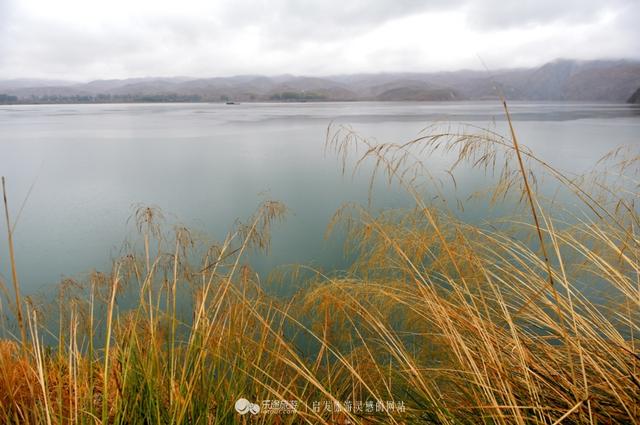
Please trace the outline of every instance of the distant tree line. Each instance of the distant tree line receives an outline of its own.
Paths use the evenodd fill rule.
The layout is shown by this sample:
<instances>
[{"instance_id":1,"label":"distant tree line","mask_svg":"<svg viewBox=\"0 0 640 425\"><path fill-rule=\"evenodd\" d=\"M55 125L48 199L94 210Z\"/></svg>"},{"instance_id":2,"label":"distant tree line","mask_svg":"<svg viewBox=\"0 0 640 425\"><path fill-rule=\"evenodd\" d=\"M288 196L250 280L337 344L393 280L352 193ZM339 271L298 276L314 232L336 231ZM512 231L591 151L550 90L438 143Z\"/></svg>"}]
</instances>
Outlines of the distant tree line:
<instances>
[{"instance_id":1,"label":"distant tree line","mask_svg":"<svg viewBox=\"0 0 640 425\"><path fill-rule=\"evenodd\" d=\"M8 95L4 94L0 94L0 104L10 104L15 103L18 101L18 97L16 96Z\"/></svg>"},{"instance_id":2,"label":"distant tree line","mask_svg":"<svg viewBox=\"0 0 640 425\"><path fill-rule=\"evenodd\" d=\"M315 93L309 92L299 92L285 91L287 92L277 93L270 96L270 100L287 101L293 101L322 100L326 98L321 95Z\"/></svg>"},{"instance_id":3,"label":"distant tree line","mask_svg":"<svg viewBox=\"0 0 640 425\"><path fill-rule=\"evenodd\" d=\"M0 104L62 104L85 103L154 103L187 102L226 102L242 100L248 101L265 100L285 102L326 101L326 96L311 92L284 91L262 97L245 92L239 99L225 94L214 97L195 94L177 94L173 93L155 94L99 94L93 95L89 94L75 95L34 95L21 97L5 94L0 94Z\"/></svg>"},{"instance_id":4,"label":"distant tree line","mask_svg":"<svg viewBox=\"0 0 640 425\"><path fill-rule=\"evenodd\" d=\"M203 100L199 95L158 94L152 95L141 94L137 95L126 94L122 95L101 94L95 95L73 95L69 96L55 95L32 96L21 98L14 96L4 94L0 94L0 104L26 103L31 104L39 104L80 103L123 103L144 102L155 103L178 102L199 102Z\"/></svg>"}]
</instances>

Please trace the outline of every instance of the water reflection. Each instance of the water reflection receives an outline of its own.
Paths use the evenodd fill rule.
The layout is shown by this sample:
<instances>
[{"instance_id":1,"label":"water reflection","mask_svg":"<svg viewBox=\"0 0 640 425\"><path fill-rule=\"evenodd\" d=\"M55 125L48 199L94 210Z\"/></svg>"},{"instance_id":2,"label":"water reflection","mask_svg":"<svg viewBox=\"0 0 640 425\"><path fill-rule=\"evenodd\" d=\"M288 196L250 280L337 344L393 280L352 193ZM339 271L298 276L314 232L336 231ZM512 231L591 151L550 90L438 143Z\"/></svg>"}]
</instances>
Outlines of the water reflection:
<instances>
[{"instance_id":1,"label":"water reflection","mask_svg":"<svg viewBox=\"0 0 640 425\"><path fill-rule=\"evenodd\" d=\"M63 275L73 275L94 268L107 269L124 239L132 233L126 224L135 203L159 205L169 217L221 240L236 218L249 216L263 196L283 201L291 211L286 222L275 229L271 255L254 260L257 268L264 271L278 265L301 262L340 267L345 265L338 241L324 241L323 234L330 217L345 201L367 202L368 177L366 168L353 179L341 175L337 158L323 155L326 126L331 122L350 123L356 131L380 141L407 141L433 121L468 122L505 132L502 108L498 102L438 103L392 103L246 104L235 105L209 104L56 105L1 107L0 112L0 174L7 176L9 197L15 215L34 180L35 186L16 226L16 253L23 287L26 292L48 287ZM586 172L599 157L618 145L638 143L640 109L634 105L515 102L510 109L521 141L558 167L573 172ZM380 182L376 186L376 208L411 204L404 193ZM480 190L484 180L474 171L462 169L457 176L460 193ZM467 219L481 218L489 212L481 204L465 212ZM0 248L0 274L8 276L7 251L4 242ZM429 158L430 168L444 168L445 157Z\"/></svg>"}]
</instances>

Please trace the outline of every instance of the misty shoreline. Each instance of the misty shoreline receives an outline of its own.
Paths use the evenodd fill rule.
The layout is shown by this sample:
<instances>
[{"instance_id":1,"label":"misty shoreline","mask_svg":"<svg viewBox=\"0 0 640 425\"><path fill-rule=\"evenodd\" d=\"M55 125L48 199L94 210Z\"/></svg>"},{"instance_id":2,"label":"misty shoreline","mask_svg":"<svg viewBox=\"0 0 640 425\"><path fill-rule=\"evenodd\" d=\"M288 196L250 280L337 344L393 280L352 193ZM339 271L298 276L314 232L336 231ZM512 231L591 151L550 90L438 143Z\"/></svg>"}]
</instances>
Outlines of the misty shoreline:
<instances>
[{"instance_id":1,"label":"misty shoreline","mask_svg":"<svg viewBox=\"0 0 640 425\"><path fill-rule=\"evenodd\" d=\"M433 102L495 100L503 97L512 101L580 101L622 103L635 101L634 95L640 87L640 62L631 60L599 60L583 61L559 59L534 68L505 69L493 72L481 71L460 71L429 73L401 73L359 74L319 77L284 75L271 77L259 75L205 78L172 77L166 78L137 78L91 81L86 83L26 79L0 80L0 104L187 103L267 103L401 101Z\"/></svg>"}]
</instances>

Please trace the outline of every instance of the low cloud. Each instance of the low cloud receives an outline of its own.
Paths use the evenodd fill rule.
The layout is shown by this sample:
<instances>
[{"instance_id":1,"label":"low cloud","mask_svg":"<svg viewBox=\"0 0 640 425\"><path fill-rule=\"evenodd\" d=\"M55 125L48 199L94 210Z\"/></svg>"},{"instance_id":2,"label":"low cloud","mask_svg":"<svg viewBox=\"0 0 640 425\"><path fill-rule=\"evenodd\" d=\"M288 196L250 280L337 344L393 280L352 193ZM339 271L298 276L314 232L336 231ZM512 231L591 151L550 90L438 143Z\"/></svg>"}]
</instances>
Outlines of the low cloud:
<instances>
[{"instance_id":1,"label":"low cloud","mask_svg":"<svg viewBox=\"0 0 640 425\"><path fill-rule=\"evenodd\" d=\"M541 26L552 24L559 24L574 25L592 22L605 14L623 10L635 2L628 0L610 0L606 2L599 0L522 0L516 1L490 0L470 1L467 6L469 23L476 27L491 30L516 27Z\"/></svg>"},{"instance_id":2,"label":"low cloud","mask_svg":"<svg viewBox=\"0 0 640 425\"><path fill-rule=\"evenodd\" d=\"M0 0L0 78L30 77L80 79L183 75L198 76L295 73L313 75L340 73L394 71L429 71L462 68L482 68L479 56L492 68L535 65L559 57L584 59L621 57L640 58L640 29L635 18L640 15L640 7L635 0L614 0L605 3L592 0L526 0L515 2L492 0L467 1L375 0L336 1L268 0L184 0L177 2L166 0L120 0L102 1L80 0Z\"/></svg>"}]
</instances>

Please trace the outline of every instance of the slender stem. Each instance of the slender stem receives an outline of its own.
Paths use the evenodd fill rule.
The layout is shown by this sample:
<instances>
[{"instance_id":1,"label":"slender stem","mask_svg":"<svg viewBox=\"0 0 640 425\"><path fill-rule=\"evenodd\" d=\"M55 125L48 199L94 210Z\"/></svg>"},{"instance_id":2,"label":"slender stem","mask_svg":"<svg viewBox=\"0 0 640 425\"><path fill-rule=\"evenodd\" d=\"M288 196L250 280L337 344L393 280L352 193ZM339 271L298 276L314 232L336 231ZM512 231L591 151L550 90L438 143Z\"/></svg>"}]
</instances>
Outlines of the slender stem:
<instances>
[{"instance_id":1,"label":"slender stem","mask_svg":"<svg viewBox=\"0 0 640 425\"><path fill-rule=\"evenodd\" d=\"M119 281L120 266L118 264L114 269L112 280L111 294L108 306L106 327L106 331L103 378L102 405L102 423L106 423L108 419L108 389L109 371L110 349L111 338L113 322L113 315L118 287Z\"/></svg>"},{"instance_id":2,"label":"slender stem","mask_svg":"<svg viewBox=\"0 0 640 425\"><path fill-rule=\"evenodd\" d=\"M514 147L516 153L526 192L528 198L540 245L547 271L549 283L553 288L554 284L554 281L551 268L538 217L531 189L528 180L527 174L525 169L516 135L510 115L507 105L506 100L502 99L502 103L505 111L511 134Z\"/></svg>"},{"instance_id":3,"label":"slender stem","mask_svg":"<svg viewBox=\"0 0 640 425\"><path fill-rule=\"evenodd\" d=\"M169 392L170 406L173 406L173 395L176 367L175 348L177 319L176 318L176 302L177 284L178 276L177 278L179 247L179 234L176 232L176 247L174 256L173 273L173 282L171 288L172 307L171 314L171 338L170 361L170 381Z\"/></svg>"},{"instance_id":4,"label":"slender stem","mask_svg":"<svg viewBox=\"0 0 640 425\"><path fill-rule=\"evenodd\" d=\"M12 228L9 216L8 204L5 185L5 177L3 176L1 180L2 184L3 196L7 229L8 241L11 267L13 288L14 288L16 307L16 316L21 335L22 348L26 350L26 344L27 340L26 333L23 321L23 317L19 283L17 273L13 241L13 235Z\"/></svg>"}]
</instances>

